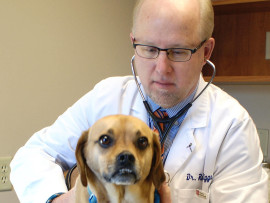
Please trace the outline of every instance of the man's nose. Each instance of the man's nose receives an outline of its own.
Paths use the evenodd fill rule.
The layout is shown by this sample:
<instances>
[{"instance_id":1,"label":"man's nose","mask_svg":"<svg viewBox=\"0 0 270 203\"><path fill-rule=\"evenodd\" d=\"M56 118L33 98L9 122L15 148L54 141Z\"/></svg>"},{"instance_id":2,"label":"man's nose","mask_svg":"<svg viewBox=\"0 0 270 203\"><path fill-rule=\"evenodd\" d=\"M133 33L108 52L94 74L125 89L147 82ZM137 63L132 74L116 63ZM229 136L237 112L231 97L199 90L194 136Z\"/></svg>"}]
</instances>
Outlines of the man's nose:
<instances>
[{"instance_id":1,"label":"man's nose","mask_svg":"<svg viewBox=\"0 0 270 203\"><path fill-rule=\"evenodd\" d=\"M157 60L156 65L156 71L161 74L163 75L164 74L170 73L172 71L171 62L167 55L167 52L165 51L160 51L160 52L156 60Z\"/></svg>"}]
</instances>

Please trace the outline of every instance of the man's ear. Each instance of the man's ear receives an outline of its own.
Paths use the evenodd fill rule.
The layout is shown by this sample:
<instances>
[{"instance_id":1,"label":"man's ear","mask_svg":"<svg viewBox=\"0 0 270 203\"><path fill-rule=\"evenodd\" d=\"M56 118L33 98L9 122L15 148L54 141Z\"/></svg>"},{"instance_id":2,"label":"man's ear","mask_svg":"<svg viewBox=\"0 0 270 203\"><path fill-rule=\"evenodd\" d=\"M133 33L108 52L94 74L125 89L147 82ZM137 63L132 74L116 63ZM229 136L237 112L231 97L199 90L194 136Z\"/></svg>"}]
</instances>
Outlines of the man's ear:
<instances>
[{"instance_id":1,"label":"man's ear","mask_svg":"<svg viewBox=\"0 0 270 203\"><path fill-rule=\"evenodd\" d=\"M205 42L204 51L204 61L206 64L206 60L209 60L212 54L215 44L215 40L214 38L210 38Z\"/></svg>"},{"instance_id":2,"label":"man's ear","mask_svg":"<svg viewBox=\"0 0 270 203\"><path fill-rule=\"evenodd\" d=\"M135 38L132 32L130 34L130 38L132 45L133 43L135 39Z\"/></svg>"},{"instance_id":3,"label":"man's ear","mask_svg":"<svg viewBox=\"0 0 270 203\"><path fill-rule=\"evenodd\" d=\"M88 131L84 131L78 141L75 153L77 161L77 166L79 171L82 184L86 187L87 185L87 171L88 165L87 167L86 160L84 154L84 148L87 142L88 138Z\"/></svg>"}]
</instances>

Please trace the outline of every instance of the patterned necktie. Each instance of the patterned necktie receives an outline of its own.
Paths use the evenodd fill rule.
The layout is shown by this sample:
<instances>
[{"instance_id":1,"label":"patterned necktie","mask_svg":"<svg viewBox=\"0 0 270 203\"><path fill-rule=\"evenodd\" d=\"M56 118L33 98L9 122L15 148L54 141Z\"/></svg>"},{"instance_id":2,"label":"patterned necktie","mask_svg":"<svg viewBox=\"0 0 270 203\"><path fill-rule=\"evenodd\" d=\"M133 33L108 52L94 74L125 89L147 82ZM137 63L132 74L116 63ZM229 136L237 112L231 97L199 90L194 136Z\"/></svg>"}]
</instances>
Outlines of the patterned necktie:
<instances>
[{"instance_id":1,"label":"patterned necktie","mask_svg":"<svg viewBox=\"0 0 270 203\"><path fill-rule=\"evenodd\" d=\"M169 117L168 116L168 115L166 111L162 111L159 109L155 111L154 114L156 117L164 119ZM160 122L157 122L158 126L159 124L160 129L162 132L163 133L165 129L164 123ZM162 157L163 159L164 149L164 142L161 147L161 151ZM158 130L154 127L156 126L153 127L154 133L155 131L158 135L159 134ZM160 137L164 135L159 135L160 140L161 142L162 137Z\"/></svg>"}]
</instances>

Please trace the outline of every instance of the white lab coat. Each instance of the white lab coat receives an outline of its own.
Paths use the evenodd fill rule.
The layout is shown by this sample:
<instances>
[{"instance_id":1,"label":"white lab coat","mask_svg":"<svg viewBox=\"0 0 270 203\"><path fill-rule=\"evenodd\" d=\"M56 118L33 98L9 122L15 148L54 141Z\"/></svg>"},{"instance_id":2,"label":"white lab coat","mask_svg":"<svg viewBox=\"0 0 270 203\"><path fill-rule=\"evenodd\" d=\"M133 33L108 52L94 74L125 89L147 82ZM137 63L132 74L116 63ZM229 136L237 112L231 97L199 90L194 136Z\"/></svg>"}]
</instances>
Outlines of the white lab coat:
<instances>
[{"instance_id":1,"label":"white lab coat","mask_svg":"<svg viewBox=\"0 0 270 203\"><path fill-rule=\"evenodd\" d=\"M210 85L206 90L193 104L186 116L173 143L164 168L170 175L170 185L173 202L185 203L209 202L252 203L257 202L268 203L267 182L267 176L261 166L263 156L260 147L259 139L253 121L241 105L235 100L216 86ZM62 173L76 162L74 152L77 141L82 131L86 130L98 119L111 114L123 114L136 116L147 123L148 116L136 87L133 76L109 78L96 85L94 89L83 97L58 118L54 124L34 134L26 144L16 154L11 164L11 179L21 203L44 202L54 193L67 191ZM206 83L201 76L197 93L202 90Z\"/></svg>"}]
</instances>

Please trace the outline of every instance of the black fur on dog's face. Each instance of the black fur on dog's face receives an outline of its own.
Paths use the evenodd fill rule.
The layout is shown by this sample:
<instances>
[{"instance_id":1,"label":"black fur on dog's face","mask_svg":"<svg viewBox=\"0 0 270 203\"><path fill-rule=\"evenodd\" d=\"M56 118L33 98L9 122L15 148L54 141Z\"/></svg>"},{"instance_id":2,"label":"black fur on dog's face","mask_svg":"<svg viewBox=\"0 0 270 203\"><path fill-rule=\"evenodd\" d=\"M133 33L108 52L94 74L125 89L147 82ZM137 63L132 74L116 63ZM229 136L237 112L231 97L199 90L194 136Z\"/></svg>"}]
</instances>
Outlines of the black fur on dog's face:
<instances>
[{"instance_id":1,"label":"black fur on dog's face","mask_svg":"<svg viewBox=\"0 0 270 203\"><path fill-rule=\"evenodd\" d=\"M78 165L81 175L81 179L84 186L86 186L88 182L94 182L97 178L104 183L112 183L118 185L131 185L145 180L152 181L157 188L164 180L164 175L163 168L160 156L160 148L158 136L143 122L137 118L130 116L117 115L115 116L108 116L98 121L86 132L79 139L76 151L76 157L78 161Z\"/></svg>"}]
</instances>

